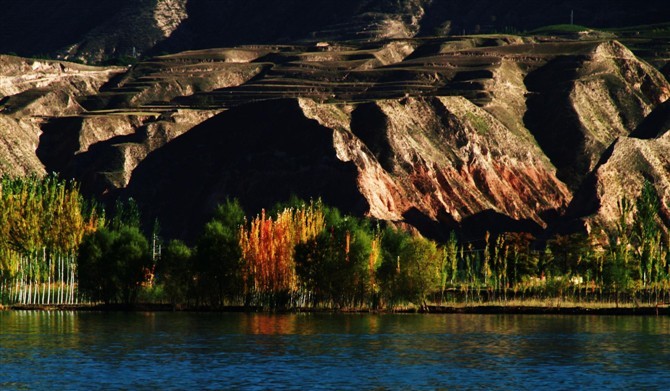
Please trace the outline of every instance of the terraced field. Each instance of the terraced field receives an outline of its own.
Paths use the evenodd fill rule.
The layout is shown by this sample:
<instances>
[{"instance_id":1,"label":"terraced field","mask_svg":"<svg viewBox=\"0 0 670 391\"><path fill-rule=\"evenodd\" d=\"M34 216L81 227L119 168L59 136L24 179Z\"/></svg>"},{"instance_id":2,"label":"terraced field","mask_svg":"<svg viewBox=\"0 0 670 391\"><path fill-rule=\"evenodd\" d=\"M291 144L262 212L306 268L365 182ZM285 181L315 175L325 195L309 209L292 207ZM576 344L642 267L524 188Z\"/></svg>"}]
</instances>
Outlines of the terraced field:
<instances>
[{"instance_id":1,"label":"terraced field","mask_svg":"<svg viewBox=\"0 0 670 391\"><path fill-rule=\"evenodd\" d=\"M353 47L324 42L313 46L252 46L230 49L195 51L153 58L134 67L119 80L112 80L98 95L81 100L82 105L89 110L115 109L120 107L151 108L167 107L228 108L253 101L302 97L330 103L353 103L413 96L462 95L484 106L491 98L487 87L504 58L513 58L529 70L565 51L562 46L559 50L548 43L540 44L531 39L503 36L439 39L418 39L396 40ZM567 49L569 54L575 54L595 45L591 41Z\"/></svg>"}]
</instances>

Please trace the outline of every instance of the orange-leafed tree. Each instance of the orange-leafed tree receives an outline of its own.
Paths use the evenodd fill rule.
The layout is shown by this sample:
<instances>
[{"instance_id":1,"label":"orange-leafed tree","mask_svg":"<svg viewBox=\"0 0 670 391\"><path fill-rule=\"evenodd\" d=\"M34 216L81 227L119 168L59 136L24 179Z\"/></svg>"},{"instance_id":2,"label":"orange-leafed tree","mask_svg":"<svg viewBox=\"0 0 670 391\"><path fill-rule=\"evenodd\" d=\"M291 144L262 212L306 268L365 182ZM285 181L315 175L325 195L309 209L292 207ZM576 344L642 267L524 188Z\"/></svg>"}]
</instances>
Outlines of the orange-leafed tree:
<instances>
[{"instance_id":1,"label":"orange-leafed tree","mask_svg":"<svg viewBox=\"0 0 670 391\"><path fill-rule=\"evenodd\" d=\"M249 222L248 226L242 227L240 231L240 244L245 265L245 279L248 291L262 295L271 295L292 294L298 290L298 282L295 270L295 245L311 240L324 230L325 223L322 203L318 202L304 203L297 207L287 207L273 216L268 215L264 210Z\"/></svg>"}]
</instances>

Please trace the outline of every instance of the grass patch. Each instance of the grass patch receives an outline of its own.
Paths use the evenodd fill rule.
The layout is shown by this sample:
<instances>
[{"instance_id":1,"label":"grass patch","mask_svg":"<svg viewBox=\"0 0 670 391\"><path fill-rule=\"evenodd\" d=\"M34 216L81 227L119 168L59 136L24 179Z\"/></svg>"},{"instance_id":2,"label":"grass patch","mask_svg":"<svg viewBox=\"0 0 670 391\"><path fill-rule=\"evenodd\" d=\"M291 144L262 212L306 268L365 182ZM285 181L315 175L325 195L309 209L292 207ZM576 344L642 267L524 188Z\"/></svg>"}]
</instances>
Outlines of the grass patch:
<instances>
[{"instance_id":1,"label":"grass patch","mask_svg":"<svg viewBox=\"0 0 670 391\"><path fill-rule=\"evenodd\" d=\"M541 27L537 29L531 31L527 34L533 35L554 34L567 34L578 33L578 32L594 30L594 29L584 26L580 25L568 24L560 24L556 25L552 25Z\"/></svg>"},{"instance_id":2,"label":"grass patch","mask_svg":"<svg viewBox=\"0 0 670 391\"><path fill-rule=\"evenodd\" d=\"M490 128L488 122L484 119L477 115L471 112L465 112L465 116L468 121L474 128L478 133L485 135L489 134Z\"/></svg>"},{"instance_id":3,"label":"grass patch","mask_svg":"<svg viewBox=\"0 0 670 391\"><path fill-rule=\"evenodd\" d=\"M618 304L613 301L583 300L577 300L574 298L565 298L557 297L555 298L542 298L512 299L506 300L500 299L488 301L478 301L472 300L468 302L457 301L455 302L445 302L444 305L450 306L456 308L486 307L493 306L505 308L506 307L520 307L543 308L576 308L599 309L632 308L654 308L656 304L638 303L631 301L620 302Z\"/></svg>"},{"instance_id":4,"label":"grass patch","mask_svg":"<svg viewBox=\"0 0 670 391\"><path fill-rule=\"evenodd\" d=\"M167 300L167 296L164 291L164 288L162 284L155 284L157 285L142 286L138 294L138 302L143 303L163 304L169 302L169 300Z\"/></svg>"}]
</instances>

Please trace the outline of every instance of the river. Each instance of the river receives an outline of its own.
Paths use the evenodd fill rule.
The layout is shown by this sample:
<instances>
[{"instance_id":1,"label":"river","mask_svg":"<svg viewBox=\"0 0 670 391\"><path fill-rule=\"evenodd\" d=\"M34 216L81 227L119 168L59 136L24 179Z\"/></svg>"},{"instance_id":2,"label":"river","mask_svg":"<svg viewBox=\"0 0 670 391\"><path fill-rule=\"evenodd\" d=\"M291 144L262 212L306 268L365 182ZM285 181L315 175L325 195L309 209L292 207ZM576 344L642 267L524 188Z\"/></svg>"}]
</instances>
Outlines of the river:
<instances>
[{"instance_id":1,"label":"river","mask_svg":"<svg viewBox=\"0 0 670 391\"><path fill-rule=\"evenodd\" d=\"M129 313L0 311L0 389L142 389L153 390L176 389L338 389L530 389L546 388L572 390L577 388L664 389L670 381L670 318L663 317L512 315L278 314L202 313Z\"/></svg>"}]
</instances>

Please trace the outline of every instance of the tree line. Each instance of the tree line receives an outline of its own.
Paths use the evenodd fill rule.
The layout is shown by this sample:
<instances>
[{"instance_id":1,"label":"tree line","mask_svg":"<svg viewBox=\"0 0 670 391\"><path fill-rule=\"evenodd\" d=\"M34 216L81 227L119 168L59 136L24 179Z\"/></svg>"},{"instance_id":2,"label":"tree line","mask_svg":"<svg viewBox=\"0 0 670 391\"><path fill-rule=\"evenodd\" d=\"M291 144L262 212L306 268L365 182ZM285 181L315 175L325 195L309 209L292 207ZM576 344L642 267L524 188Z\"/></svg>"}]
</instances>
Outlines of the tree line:
<instances>
[{"instance_id":1,"label":"tree line","mask_svg":"<svg viewBox=\"0 0 670 391\"><path fill-rule=\"evenodd\" d=\"M438 286L445 259L443 250L436 243L416 235L365 219L343 215L336 209L325 206L320 201L306 202L294 201L292 205L277 206L274 212L263 212L247 221L239 202L232 200L219 206L212 221L206 224L202 234L193 249L178 240L168 242L156 270L166 296L173 304L190 307L217 307L241 305L251 307L282 308L378 308L386 303L392 304L410 302L423 304L427 296Z\"/></svg>"},{"instance_id":2,"label":"tree line","mask_svg":"<svg viewBox=\"0 0 670 391\"><path fill-rule=\"evenodd\" d=\"M661 205L652 183L646 182L637 200L622 199L619 203L619 219L611 230L555 236L541 244L529 233L506 233L490 235L474 243L460 242L454 232L445 243L440 244L389 224L343 215L319 202L299 203L259 215L247 221L238 202L230 201L220 207L193 250L177 240L168 244L158 271L168 299L177 306L211 306L240 305L276 308L392 308L409 305L419 308L429 304L470 303L503 303L513 300L562 300L646 304L670 302L670 270L667 232L660 213ZM212 289L216 281L220 289Z\"/></svg>"},{"instance_id":3,"label":"tree line","mask_svg":"<svg viewBox=\"0 0 670 391\"><path fill-rule=\"evenodd\" d=\"M652 184L646 182L638 199L619 201L619 219L611 230L584 234L558 235L541 244L529 233L506 233L491 235L471 243L460 241L455 233L440 244L389 223L345 215L319 201L294 200L247 218L239 202L231 199L218 206L192 246L178 240L167 241L158 252L158 228L148 235L140 228L140 212L132 200L117 203L108 214L100 207L83 199L76 184L51 177L3 178L0 196L0 303L17 304L135 303L142 301L169 303L178 308L223 308L231 306L276 309L304 308L375 309L411 306L418 309L432 304L469 303L502 303L517 299L565 299L577 301L651 303L670 301L670 271L667 233L659 211L663 208Z\"/></svg>"}]
</instances>

